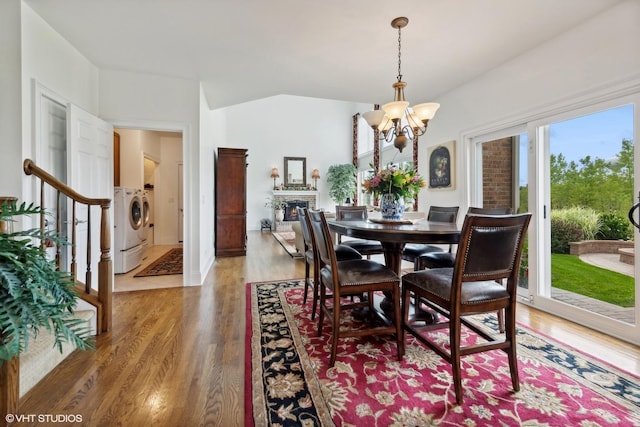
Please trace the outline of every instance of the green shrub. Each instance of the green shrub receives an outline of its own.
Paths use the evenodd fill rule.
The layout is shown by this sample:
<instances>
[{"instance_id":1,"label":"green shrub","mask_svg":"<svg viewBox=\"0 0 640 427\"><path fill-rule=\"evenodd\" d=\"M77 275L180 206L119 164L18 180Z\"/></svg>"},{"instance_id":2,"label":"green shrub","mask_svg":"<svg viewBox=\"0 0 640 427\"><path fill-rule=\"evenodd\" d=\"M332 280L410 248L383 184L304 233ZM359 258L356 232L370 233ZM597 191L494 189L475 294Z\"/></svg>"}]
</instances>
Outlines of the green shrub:
<instances>
[{"instance_id":1,"label":"green shrub","mask_svg":"<svg viewBox=\"0 0 640 427\"><path fill-rule=\"evenodd\" d=\"M627 218L625 218L615 213L600 214L600 228L596 235L596 239L601 240L630 240L633 235L631 225Z\"/></svg>"},{"instance_id":2,"label":"green shrub","mask_svg":"<svg viewBox=\"0 0 640 427\"><path fill-rule=\"evenodd\" d=\"M579 225L562 218L557 218L552 215L551 222L551 253L570 254L569 243L574 242L585 240L583 231Z\"/></svg>"},{"instance_id":3,"label":"green shrub","mask_svg":"<svg viewBox=\"0 0 640 427\"><path fill-rule=\"evenodd\" d=\"M599 229L599 214L594 209L575 206L575 207L552 210L551 217L552 219L559 219L563 221L574 225L582 230L584 240L594 240ZM552 235L553 233L553 226L552 228Z\"/></svg>"}]
</instances>

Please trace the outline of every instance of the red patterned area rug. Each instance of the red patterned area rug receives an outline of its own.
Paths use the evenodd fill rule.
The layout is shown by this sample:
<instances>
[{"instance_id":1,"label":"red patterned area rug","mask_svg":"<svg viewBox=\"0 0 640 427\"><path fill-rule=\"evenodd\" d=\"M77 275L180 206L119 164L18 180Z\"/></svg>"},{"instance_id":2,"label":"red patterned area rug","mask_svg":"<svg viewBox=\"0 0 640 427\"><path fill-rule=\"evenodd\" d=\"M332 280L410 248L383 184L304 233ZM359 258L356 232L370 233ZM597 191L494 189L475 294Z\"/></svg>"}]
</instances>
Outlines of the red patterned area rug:
<instances>
[{"instance_id":1,"label":"red patterned area rug","mask_svg":"<svg viewBox=\"0 0 640 427\"><path fill-rule=\"evenodd\" d=\"M183 248L173 248L168 251L141 271L134 275L134 277L146 277L150 276L173 275L182 274L183 270Z\"/></svg>"},{"instance_id":2,"label":"red patterned area rug","mask_svg":"<svg viewBox=\"0 0 640 427\"><path fill-rule=\"evenodd\" d=\"M518 330L518 351L521 388L519 392L512 391L506 355L501 350L463 357L464 405L456 405L449 364L407 335L407 351L402 362L397 361L393 337L340 339L336 366L328 368L330 353L330 327L326 324L322 337L317 337L317 321L311 321L311 302L303 306L302 280L251 283L247 287L247 324L245 374L245 426L314 426L431 426L435 425L470 426L640 426L640 379L592 358L521 326ZM496 316L489 315L476 319L489 329L497 330ZM464 340L472 339L465 329ZM448 334L442 333L442 339L448 342Z\"/></svg>"}]
</instances>

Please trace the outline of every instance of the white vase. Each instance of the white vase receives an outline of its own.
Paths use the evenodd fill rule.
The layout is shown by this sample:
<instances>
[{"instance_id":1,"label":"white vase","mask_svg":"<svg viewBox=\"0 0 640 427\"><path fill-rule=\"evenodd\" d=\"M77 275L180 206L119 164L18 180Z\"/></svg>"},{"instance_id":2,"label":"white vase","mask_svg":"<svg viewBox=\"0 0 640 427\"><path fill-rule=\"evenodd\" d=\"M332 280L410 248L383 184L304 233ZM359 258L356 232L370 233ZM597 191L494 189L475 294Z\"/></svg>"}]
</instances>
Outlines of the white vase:
<instances>
[{"instance_id":1,"label":"white vase","mask_svg":"<svg viewBox=\"0 0 640 427\"><path fill-rule=\"evenodd\" d=\"M276 209L278 210L275 210L275 217L276 221L280 222L284 220L284 211L280 209Z\"/></svg>"},{"instance_id":2,"label":"white vase","mask_svg":"<svg viewBox=\"0 0 640 427\"><path fill-rule=\"evenodd\" d=\"M392 194L386 193L380 196L380 207L381 215L383 219L394 220L401 220L405 210L404 200L401 196L397 201Z\"/></svg>"}]
</instances>

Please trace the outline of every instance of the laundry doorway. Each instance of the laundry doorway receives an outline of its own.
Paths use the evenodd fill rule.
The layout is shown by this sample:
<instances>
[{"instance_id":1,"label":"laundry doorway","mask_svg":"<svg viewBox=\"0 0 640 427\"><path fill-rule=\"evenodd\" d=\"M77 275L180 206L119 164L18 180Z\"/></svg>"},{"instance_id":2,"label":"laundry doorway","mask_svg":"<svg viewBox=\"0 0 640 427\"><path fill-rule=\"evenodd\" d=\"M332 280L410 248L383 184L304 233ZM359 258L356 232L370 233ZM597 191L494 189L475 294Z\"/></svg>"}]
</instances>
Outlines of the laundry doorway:
<instances>
[{"instance_id":1,"label":"laundry doorway","mask_svg":"<svg viewBox=\"0 0 640 427\"><path fill-rule=\"evenodd\" d=\"M182 247L181 215L183 211L182 196L184 192L182 180L176 179L182 166L183 148L183 136L181 132L125 128L116 128L115 132L119 135L119 153L114 154L114 158L119 158L119 176L114 181L119 182L121 187L131 188L140 192L142 211L142 226L139 233L139 239L142 255L139 265L124 274L115 275L115 291L183 286L183 274L169 274L158 276L134 277L147 266L163 256L169 250Z\"/></svg>"}]
</instances>

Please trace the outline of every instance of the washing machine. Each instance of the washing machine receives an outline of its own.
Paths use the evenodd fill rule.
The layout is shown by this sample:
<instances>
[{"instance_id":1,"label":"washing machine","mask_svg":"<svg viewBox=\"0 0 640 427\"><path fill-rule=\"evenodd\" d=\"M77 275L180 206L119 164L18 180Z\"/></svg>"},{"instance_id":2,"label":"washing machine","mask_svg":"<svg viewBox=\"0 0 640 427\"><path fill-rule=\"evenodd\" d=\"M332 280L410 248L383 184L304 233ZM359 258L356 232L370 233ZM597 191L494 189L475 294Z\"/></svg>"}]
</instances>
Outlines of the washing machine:
<instances>
[{"instance_id":1,"label":"washing machine","mask_svg":"<svg viewBox=\"0 0 640 427\"><path fill-rule=\"evenodd\" d=\"M114 274L120 274L128 272L139 266L142 260L142 241L140 233L143 223L143 212L141 195L142 191L134 188L120 187L114 187Z\"/></svg>"}]
</instances>

